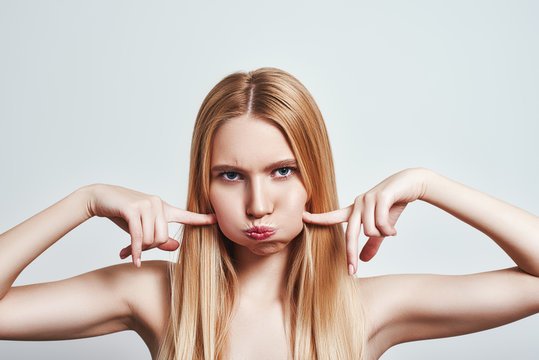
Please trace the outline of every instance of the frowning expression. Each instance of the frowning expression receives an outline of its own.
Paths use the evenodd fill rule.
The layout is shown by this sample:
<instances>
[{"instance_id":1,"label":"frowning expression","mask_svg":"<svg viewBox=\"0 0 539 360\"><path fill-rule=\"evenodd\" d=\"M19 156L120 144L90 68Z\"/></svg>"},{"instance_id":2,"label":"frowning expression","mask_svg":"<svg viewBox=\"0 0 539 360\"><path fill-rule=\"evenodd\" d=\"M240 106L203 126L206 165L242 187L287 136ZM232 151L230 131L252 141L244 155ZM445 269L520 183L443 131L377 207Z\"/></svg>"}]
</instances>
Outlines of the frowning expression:
<instances>
[{"instance_id":1,"label":"frowning expression","mask_svg":"<svg viewBox=\"0 0 539 360\"><path fill-rule=\"evenodd\" d=\"M270 121L245 115L228 120L218 129L213 139L211 161L210 200L215 212L220 229L227 238L239 245L247 247L254 253L260 255L269 255L284 249L301 231L303 227L302 215L307 199L307 194L299 173L295 157L280 129Z\"/></svg>"}]
</instances>

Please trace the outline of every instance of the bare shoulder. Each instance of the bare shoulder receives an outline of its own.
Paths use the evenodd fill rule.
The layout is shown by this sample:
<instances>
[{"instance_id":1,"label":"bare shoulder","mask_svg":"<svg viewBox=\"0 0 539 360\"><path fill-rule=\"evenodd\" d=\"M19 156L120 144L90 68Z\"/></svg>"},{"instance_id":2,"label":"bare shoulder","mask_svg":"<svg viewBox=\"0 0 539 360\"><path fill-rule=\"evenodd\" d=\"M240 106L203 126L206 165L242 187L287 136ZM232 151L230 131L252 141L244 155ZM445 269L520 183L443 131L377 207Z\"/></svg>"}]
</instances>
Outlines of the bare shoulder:
<instances>
[{"instance_id":1,"label":"bare shoulder","mask_svg":"<svg viewBox=\"0 0 539 360\"><path fill-rule=\"evenodd\" d=\"M140 268L135 268L131 263L122 263L98 269L63 280L12 287L0 301L0 339L11 340L54 340L73 339L103 335L126 330L136 330L152 351L157 343L167 318L169 309L168 272L168 261L148 261Z\"/></svg>"},{"instance_id":2,"label":"bare shoulder","mask_svg":"<svg viewBox=\"0 0 539 360\"><path fill-rule=\"evenodd\" d=\"M123 284L125 285L122 291L131 309L132 321L130 328L138 333L145 342L151 351L153 351L162 337L166 328L166 323L170 313L170 291L169 268L173 264L168 261L162 260L143 261L140 268L134 267L131 263L127 263L123 274L121 274Z\"/></svg>"},{"instance_id":3,"label":"bare shoulder","mask_svg":"<svg viewBox=\"0 0 539 360\"><path fill-rule=\"evenodd\" d=\"M359 278L360 298L365 310L367 335L370 347L380 355L392 346L404 342L460 335L485 330L512 322L539 312L539 279L515 267L506 269L466 275L404 274Z\"/></svg>"}]
</instances>

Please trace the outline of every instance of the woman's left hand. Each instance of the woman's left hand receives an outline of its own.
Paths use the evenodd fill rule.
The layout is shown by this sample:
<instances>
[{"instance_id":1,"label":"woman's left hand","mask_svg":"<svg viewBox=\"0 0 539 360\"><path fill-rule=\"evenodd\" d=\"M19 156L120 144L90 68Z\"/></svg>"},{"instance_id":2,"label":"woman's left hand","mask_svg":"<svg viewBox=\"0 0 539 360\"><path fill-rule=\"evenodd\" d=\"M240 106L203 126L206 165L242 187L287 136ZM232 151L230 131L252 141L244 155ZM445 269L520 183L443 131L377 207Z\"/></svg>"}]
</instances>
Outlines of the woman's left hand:
<instances>
[{"instance_id":1,"label":"woman's left hand","mask_svg":"<svg viewBox=\"0 0 539 360\"><path fill-rule=\"evenodd\" d=\"M362 261L368 261L375 256L385 236L393 236L397 234L394 226L407 204L421 198L425 192L426 183L425 178L429 170L422 168L411 168L399 172L387 178L367 192L357 196L353 204L345 208L325 213L315 214L304 212L303 220L308 223L323 225L331 225L348 222L346 230L346 250L350 275L357 271L358 248L358 239L363 224L364 234L369 238L359 256Z\"/></svg>"}]
</instances>

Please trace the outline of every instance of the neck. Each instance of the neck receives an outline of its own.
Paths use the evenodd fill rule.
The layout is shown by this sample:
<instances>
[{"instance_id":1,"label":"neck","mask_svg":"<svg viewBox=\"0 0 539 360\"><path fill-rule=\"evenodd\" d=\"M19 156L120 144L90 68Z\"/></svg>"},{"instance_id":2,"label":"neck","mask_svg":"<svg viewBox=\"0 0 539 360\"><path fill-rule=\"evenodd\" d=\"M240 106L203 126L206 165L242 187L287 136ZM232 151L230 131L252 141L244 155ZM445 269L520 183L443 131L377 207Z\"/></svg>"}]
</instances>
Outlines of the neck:
<instances>
[{"instance_id":1,"label":"neck","mask_svg":"<svg viewBox=\"0 0 539 360\"><path fill-rule=\"evenodd\" d=\"M289 253L289 246L276 253L269 255L258 255L253 253L246 247L234 245L234 257L237 263L236 268L238 277L241 296L249 298L259 302L267 302L282 301L282 297L286 284L286 269Z\"/></svg>"}]
</instances>

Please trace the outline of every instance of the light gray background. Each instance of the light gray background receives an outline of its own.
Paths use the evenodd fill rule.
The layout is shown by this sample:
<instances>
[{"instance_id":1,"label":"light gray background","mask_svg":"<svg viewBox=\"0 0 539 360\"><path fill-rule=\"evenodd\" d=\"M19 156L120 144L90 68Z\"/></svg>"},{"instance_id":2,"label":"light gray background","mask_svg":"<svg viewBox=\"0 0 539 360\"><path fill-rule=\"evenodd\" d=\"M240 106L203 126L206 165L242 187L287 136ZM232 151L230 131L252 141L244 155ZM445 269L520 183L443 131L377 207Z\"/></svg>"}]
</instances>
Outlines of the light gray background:
<instances>
[{"instance_id":1,"label":"light gray background","mask_svg":"<svg viewBox=\"0 0 539 360\"><path fill-rule=\"evenodd\" d=\"M0 232L9 229L83 185L98 182L116 184L154 194L179 207L185 206L190 139L196 113L206 93L224 76L236 70L249 70L264 66L280 67L298 77L313 94L325 117L333 147L341 206L345 205L389 175L407 167L423 166L538 214L539 92L539 3L531 1L421 1L336 2L328 3L271 1L258 4L250 1L200 2L193 4L165 1L0 1ZM396 226L400 235L385 242L376 258L358 269L364 275L411 272L461 274L491 270L515 265L488 237L431 205L415 202L408 207ZM120 262L118 251L129 243L129 236L106 219L94 218L73 230L25 269L14 285L57 280ZM539 352L539 318L535 316L489 331L460 337L403 344L389 350L381 359L536 359ZM22 342L0 341L0 359L150 359L143 341L133 332L124 332L95 338L53 342ZM156 250L143 253L143 259L170 259L169 255Z\"/></svg>"}]
</instances>

